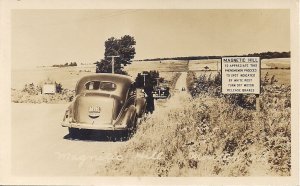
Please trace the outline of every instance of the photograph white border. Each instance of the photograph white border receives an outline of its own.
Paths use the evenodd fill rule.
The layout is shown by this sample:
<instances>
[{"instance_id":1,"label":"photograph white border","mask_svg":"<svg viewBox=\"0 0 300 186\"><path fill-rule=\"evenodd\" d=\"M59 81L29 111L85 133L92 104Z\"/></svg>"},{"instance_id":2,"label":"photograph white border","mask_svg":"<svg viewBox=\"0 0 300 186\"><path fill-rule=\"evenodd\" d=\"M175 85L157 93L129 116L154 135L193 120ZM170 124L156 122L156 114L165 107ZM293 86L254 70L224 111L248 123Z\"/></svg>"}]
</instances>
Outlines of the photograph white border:
<instances>
[{"instance_id":1,"label":"photograph white border","mask_svg":"<svg viewBox=\"0 0 300 186\"><path fill-rule=\"evenodd\" d=\"M103 185L180 185L273 185L294 185L299 184L299 93L299 11L299 1L295 0L241 0L237 2L236 0L193 0L189 1L169 0L160 1L158 0L150 1L126 0L128 1L116 0L112 1L98 0L39 0L0 0L0 19L1 23L0 32L0 85L1 85L0 98L0 184L14 184L41 185L45 184L60 185L88 185L92 184ZM16 177L11 174L11 134L11 89L11 58L10 53L11 47L10 43L11 39L10 30L10 12L14 9L290 9L291 40L291 61L292 109L291 121L292 123L292 163L291 176L287 177L176 177L159 178L157 177L61 177Z\"/></svg>"}]
</instances>

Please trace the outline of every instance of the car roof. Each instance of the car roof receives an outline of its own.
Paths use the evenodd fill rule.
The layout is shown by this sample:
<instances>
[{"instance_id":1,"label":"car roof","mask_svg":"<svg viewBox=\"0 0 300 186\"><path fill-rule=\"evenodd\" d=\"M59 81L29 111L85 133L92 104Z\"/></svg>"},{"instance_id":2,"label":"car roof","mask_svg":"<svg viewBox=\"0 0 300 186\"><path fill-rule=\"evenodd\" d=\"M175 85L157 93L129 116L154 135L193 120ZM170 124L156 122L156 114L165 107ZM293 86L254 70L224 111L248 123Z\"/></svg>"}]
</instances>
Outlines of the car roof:
<instances>
[{"instance_id":1,"label":"car roof","mask_svg":"<svg viewBox=\"0 0 300 186\"><path fill-rule=\"evenodd\" d=\"M88 82L91 81L106 81L115 83L117 86L115 93L120 95L117 96L121 96L124 91L127 92L127 90L134 81L130 76L118 74L100 73L98 74L85 76L80 79L77 83L76 88L76 95L83 92L87 91L89 90L86 90L84 85Z\"/></svg>"}]
</instances>

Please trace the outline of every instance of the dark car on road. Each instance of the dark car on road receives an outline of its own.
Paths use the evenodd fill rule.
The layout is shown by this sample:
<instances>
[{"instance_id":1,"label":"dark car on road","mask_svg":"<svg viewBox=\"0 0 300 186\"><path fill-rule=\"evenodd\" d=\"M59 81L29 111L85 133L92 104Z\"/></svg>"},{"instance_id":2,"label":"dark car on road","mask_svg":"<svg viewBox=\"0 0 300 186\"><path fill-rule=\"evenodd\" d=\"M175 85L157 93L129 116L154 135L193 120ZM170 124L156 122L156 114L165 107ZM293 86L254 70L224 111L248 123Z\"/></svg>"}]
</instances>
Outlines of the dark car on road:
<instances>
[{"instance_id":1,"label":"dark car on road","mask_svg":"<svg viewBox=\"0 0 300 186\"><path fill-rule=\"evenodd\" d=\"M156 99L166 99L170 97L170 91L169 87L168 87L159 86L155 88L153 92L153 97Z\"/></svg>"},{"instance_id":2,"label":"dark car on road","mask_svg":"<svg viewBox=\"0 0 300 186\"><path fill-rule=\"evenodd\" d=\"M81 78L76 85L75 96L72 102L66 111L62 123L62 127L68 127L71 136L76 136L80 133L82 129L86 130L114 131L116 130L131 131L136 128L138 119L144 116L146 105L145 98L139 97L136 96L136 91L135 84L131 77L117 74L98 74L96 75L91 75Z\"/></svg>"}]
</instances>

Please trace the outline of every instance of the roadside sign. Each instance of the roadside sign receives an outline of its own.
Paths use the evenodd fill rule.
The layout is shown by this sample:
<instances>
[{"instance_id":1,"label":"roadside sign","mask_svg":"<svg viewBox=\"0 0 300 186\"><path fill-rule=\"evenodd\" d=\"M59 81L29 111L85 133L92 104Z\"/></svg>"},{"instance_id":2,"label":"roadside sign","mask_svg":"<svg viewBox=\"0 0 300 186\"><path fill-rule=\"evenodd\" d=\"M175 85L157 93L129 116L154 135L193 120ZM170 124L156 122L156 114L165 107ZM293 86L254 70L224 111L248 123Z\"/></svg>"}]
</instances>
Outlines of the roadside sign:
<instances>
[{"instance_id":1,"label":"roadside sign","mask_svg":"<svg viewBox=\"0 0 300 186\"><path fill-rule=\"evenodd\" d=\"M55 94L56 92L56 88L55 84L44 84L43 87L43 94Z\"/></svg>"},{"instance_id":2,"label":"roadside sign","mask_svg":"<svg viewBox=\"0 0 300 186\"><path fill-rule=\"evenodd\" d=\"M225 94L260 94L260 71L261 67L260 62L260 58L258 57L223 57L221 62L222 62L221 66L222 70L222 93Z\"/></svg>"}]
</instances>

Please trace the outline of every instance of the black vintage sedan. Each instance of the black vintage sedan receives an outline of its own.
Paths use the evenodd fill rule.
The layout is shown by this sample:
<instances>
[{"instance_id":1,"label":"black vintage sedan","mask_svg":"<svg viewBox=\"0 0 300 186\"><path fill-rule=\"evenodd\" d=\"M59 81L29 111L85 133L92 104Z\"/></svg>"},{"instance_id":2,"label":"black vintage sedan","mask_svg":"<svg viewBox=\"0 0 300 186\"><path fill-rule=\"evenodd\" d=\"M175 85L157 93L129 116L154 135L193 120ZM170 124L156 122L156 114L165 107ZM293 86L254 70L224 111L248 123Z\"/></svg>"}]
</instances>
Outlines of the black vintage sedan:
<instances>
[{"instance_id":1,"label":"black vintage sedan","mask_svg":"<svg viewBox=\"0 0 300 186\"><path fill-rule=\"evenodd\" d=\"M156 99L166 99L170 97L170 91L169 87L156 87L153 92L153 97Z\"/></svg>"},{"instance_id":2,"label":"black vintage sedan","mask_svg":"<svg viewBox=\"0 0 300 186\"><path fill-rule=\"evenodd\" d=\"M81 78L76 85L75 93L75 97L65 113L62 123L61 123L63 127L68 127L71 136L77 136L81 129L98 130L122 130L131 131L135 129L137 124L137 120L143 116L146 108L146 102L144 98L136 96L136 91L135 84L131 77L117 74L98 74L96 75L91 75Z\"/></svg>"}]
</instances>

